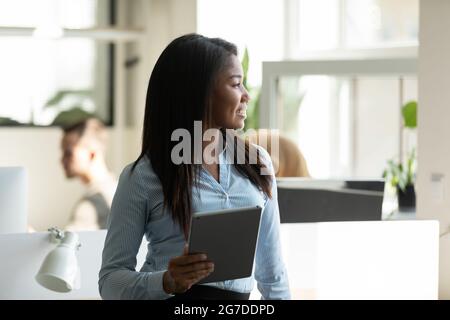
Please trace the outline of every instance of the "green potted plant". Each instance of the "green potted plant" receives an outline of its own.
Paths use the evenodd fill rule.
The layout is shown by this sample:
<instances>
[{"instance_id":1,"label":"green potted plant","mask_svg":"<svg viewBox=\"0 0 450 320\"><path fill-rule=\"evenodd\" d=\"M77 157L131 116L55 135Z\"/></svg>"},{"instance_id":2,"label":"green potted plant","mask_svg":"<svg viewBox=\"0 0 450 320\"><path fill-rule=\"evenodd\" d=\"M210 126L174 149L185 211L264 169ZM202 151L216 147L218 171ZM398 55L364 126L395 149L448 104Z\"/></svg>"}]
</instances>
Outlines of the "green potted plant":
<instances>
[{"instance_id":1,"label":"green potted plant","mask_svg":"<svg viewBox=\"0 0 450 320\"><path fill-rule=\"evenodd\" d=\"M416 199L414 183L415 185L416 157L416 153L414 147L408 154L406 161L403 163L400 161L389 160L386 168L383 173L383 177L392 187L396 189L398 200L399 210L406 210L415 208ZM404 128L407 128L412 130L417 127L417 102L411 101L402 106L402 112Z\"/></svg>"},{"instance_id":2,"label":"green potted plant","mask_svg":"<svg viewBox=\"0 0 450 320\"><path fill-rule=\"evenodd\" d=\"M250 87L248 83L247 84L249 65L249 56L248 49L246 46L242 60L243 74L244 78L243 79L243 85L248 91L251 98L248 104L247 111L247 118L245 121L245 129L259 129L259 113L260 91L260 87Z\"/></svg>"},{"instance_id":3,"label":"green potted plant","mask_svg":"<svg viewBox=\"0 0 450 320\"><path fill-rule=\"evenodd\" d=\"M386 180L392 187L396 189L398 198L398 204L400 209L408 209L415 208L416 201L414 184L415 182L415 150L413 149L408 156L405 164L391 160L388 161L388 167L383 171L383 176Z\"/></svg>"}]
</instances>

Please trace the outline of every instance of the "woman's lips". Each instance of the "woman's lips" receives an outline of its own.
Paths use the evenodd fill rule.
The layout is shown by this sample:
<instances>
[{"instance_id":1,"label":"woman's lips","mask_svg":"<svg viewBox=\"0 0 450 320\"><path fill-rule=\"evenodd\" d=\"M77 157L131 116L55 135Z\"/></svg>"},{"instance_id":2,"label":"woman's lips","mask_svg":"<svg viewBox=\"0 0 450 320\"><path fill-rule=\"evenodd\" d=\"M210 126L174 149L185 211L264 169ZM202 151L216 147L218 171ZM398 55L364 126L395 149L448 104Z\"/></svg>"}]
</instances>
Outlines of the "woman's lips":
<instances>
[{"instance_id":1,"label":"woman's lips","mask_svg":"<svg viewBox=\"0 0 450 320\"><path fill-rule=\"evenodd\" d=\"M245 119L246 115L246 110L240 110L239 112L238 110L236 114L241 117L244 117Z\"/></svg>"},{"instance_id":2,"label":"woman's lips","mask_svg":"<svg viewBox=\"0 0 450 320\"><path fill-rule=\"evenodd\" d=\"M237 112L236 113L237 115L242 117L246 117L246 109L247 109L245 105L244 107L238 108Z\"/></svg>"}]
</instances>

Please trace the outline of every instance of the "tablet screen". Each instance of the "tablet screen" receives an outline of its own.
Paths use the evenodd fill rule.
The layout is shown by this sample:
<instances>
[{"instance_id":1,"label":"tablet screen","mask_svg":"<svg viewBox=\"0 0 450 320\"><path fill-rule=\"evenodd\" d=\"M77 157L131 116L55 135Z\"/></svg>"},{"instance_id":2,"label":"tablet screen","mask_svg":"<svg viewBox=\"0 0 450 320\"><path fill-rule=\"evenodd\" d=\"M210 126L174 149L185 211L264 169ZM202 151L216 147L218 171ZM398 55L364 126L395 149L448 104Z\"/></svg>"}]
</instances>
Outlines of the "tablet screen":
<instances>
[{"instance_id":1,"label":"tablet screen","mask_svg":"<svg viewBox=\"0 0 450 320\"><path fill-rule=\"evenodd\" d=\"M249 277L252 273L258 235L262 208L257 207L251 207L228 209L217 211L203 212L195 213L191 220L191 226L189 240L189 253L205 253L210 261L214 262L214 271L208 276L198 283L214 282Z\"/></svg>"}]
</instances>

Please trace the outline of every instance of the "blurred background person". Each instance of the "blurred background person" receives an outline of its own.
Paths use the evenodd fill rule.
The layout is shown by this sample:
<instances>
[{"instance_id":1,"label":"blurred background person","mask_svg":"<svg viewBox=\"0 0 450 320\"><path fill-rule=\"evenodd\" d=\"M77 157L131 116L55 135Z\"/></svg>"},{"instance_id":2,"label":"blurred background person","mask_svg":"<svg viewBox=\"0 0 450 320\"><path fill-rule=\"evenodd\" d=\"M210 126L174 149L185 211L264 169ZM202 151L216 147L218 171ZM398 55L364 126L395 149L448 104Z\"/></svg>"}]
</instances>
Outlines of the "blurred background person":
<instances>
[{"instance_id":1,"label":"blurred background person","mask_svg":"<svg viewBox=\"0 0 450 320\"><path fill-rule=\"evenodd\" d=\"M277 131L266 129L259 129L249 133L246 138L251 142L264 147L271 156L275 172L276 177L310 177L310 174L308 170L306 161L302 153L298 147L293 141L282 135ZM275 153L274 155L276 149L273 148L271 144L278 140L279 145L277 157Z\"/></svg>"},{"instance_id":2,"label":"blurred background person","mask_svg":"<svg viewBox=\"0 0 450 320\"><path fill-rule=\"evenodd\" d=\"M117 187L117 181L113 174L108 170L105 159L107 140L107 132L103 123L95 118L89 118L63 129L64 132L61 145L62 151L62 158L61 160L67 179L78 178L85 185L87 189L84 195L76 204L72 212L69 223L64 229L73 231L80 230L90 230L105 229L107 226L107 220L110 210L113 196Z\"/></svg>"}]
</instances>

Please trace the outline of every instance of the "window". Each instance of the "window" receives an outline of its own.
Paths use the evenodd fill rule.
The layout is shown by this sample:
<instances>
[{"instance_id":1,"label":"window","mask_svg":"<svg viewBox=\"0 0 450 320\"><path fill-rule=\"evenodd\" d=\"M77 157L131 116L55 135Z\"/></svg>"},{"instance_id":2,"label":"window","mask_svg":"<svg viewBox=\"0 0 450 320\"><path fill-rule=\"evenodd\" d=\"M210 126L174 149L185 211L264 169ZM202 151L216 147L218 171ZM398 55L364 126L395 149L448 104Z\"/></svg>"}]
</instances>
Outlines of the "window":
<instances>
[{"instance_id":1,"label":"window","mask_svg":"<svg viewBox=\"0 0 450 320\"><path fill-rule=\"evenodd\" d=\"M248 82L252 98L247 113L258 121L246 121L246 128L264 127L277 128L297 143L306 159L312 176L317 178L353 176L358 177L380 177L388 159L403 157L408 150L416 145L415 135L407 136L401 130L401 106L411 100L417 100L417 84L416 71L418 40L419 0L252 0L242 1L234 0L220 1L198 0L198 31L209 36L218 36L237 43L241 52L247 46L250 58ZM384 69L383 75L377 68L381 62Z\"/></svg>"},{"instance_id":2,"label":"window","mask_svg":"<svg viewBox=\"0 0 450 320\"><path fill-rule=\"evenodd\" d=\"M113 43L95 39L89 35L72 37L67 30L83 30L108 26L112 24L111 6L113 2L108 0L50 0L44 1L22 0L5 0L0 3L0 71L0 86L5 89L0 96L0 125L26 125L37 126L62 125L88 114L94 114L111 126L113 119L112 79L113 73Z\"/></svg>"},{"instance_id":3,"label":"window","mask_svg":"<svg viewBox=\"0 0 450 320\"><path fill-rule=\"evenodd\" d=\"M288 7L293 13L287 16L288 24L286 31L289 35L288 54L289 58L297 58L309 52L315 52L325 50L332 50L336 51L347 49L393 47L417 45L418 35L419 7L418 0L287 0Z\"/></svg>"},{"instance_id":4,"label":"window","mask_svg":"<svg viewBox=\"0 0 450 320\"><path fill-rule=\"evenodd\" d=\"M283 28L284 12L283 1L277 0L247 0L243 1L239 0L213 1L209 0L197 0L197 29L200 34L211 37L220 37L236 44L241 55L247 47L250 61L249 66L248 83L252 86L260 86L262 72L261 65L262 61L273 60L279 60L283 58Z\"/></svg>"},{"instance_id":5,"label":"window","mask_svg":"<svg viewBox=\"0 0 450 320\"><path fill-rule=\"evenodd\" d=\"M408 76L380 75L341 76L331 75L277 76L276 99L275 103L278 116L276 127L283 133L298 144L307 159L311 175L318 178L335 177L367 177L380 176L386 164L386 160L399 154L400 122L399 101L417 100L417 80L407 72Z\"/></svg>"},{"instance_id":6,"label":"window","mask_svg":"<svg viewBox=\"0 0 450 320\"><path fill-rule=\"evenodd\" d=\"M344 46L349 47L380 46L405 44L410 43L417 43L418 35L418 0L346 0L344 3Z\"/></svg>"},{"instance_id":7,"label":"window","mask_svg":"<svg viewBox=\"0 0 450 320\"><path fill-rule=\"evenodd\" d=\"M386 160L399 155L400 141L400 106L404 101L416 99L417 92L415 76L416 68L416 59L412 58L376 59L357 60L264 62L264 76L261 121L263 127L279 128L281 132L297 142L304 154L313 177L340 177L344 176L367 177L381 176Z\"/></svg>"},{"instance_id":8,"label":"window","mask_svg":"<svg viewBox=\"0 0 450 320\"><path fill-rule=\"evenodd\" d=\"M292 39L286 46L286 55L291 61L269 62L264 64L260 125L280 129L281 133L297 142L307 161L312 176L320 178L335 177L380 177L388 159L405 157L406 153L416 145L415 134L402 132L401 106L411 100L417 100L417 84L416 71L418 19L418 1L398 0L291 0L286 2L291 14L287 15L288 25L286 39Z\"/></svg>"}]
</instances>

